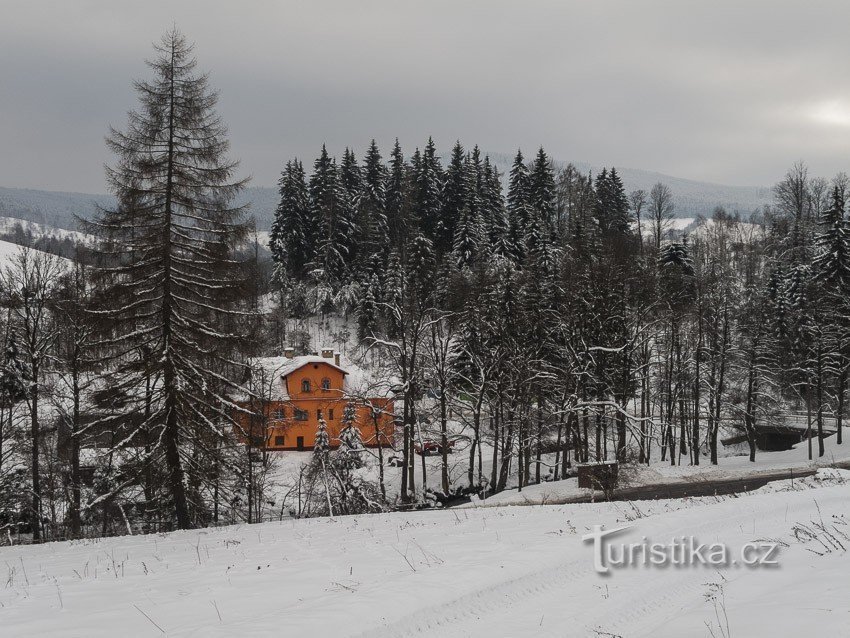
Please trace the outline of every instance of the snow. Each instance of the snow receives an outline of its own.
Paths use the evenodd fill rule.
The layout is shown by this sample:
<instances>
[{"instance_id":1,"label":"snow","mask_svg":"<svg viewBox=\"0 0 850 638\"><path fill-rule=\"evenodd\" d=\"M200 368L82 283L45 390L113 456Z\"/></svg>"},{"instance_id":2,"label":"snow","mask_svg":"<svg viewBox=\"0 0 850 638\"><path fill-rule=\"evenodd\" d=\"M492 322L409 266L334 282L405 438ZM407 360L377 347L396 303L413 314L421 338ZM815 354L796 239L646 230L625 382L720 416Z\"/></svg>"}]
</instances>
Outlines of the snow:
<instances>
[{"instance_id":1,"label":"snow","mask_svg":"<svg viewBox=\"0 0 850 638\"><path fill-rule=\"evenodd\" d=\"M818 443L816 438L812 439L813 459L808 460L808 441L799 442L791 450L769 452L757 451L755 463L750 462L748 455L727 456L719 458L717 466L712 466L704 456L699 466L682 465L672 466L659 460L651 464L651 470L664 478L683 478L692 477L700 480L734 478L756 474L760 472L771 472L818 467L850 462L850 440L838 446L836 436L831 436L824 439L825 453L823 457L818 457Z\"/></svg>"},{"instance_id":2,"label":"snow","mask_svg":"<svg viewBox=\"0 0 850 638\"><path fill-rule=\"evenodd\" d=\"M822 556L812 551L820 546L795 540L793 526L823 519L846 532L850 506L849 473L823 470L815 482L789 490L785 482L742 496L646 502L437 511L297 520L142 536L0 548L5 585L0 591L0 625L8 636L230 636L234 635L397 636L581 636L604 635L671 637L710 635L705 622L717 629L714 604L705 598L713 584L721 584L733 636L846 635L850 600L846 595L850 556L840 549ZM687 533L704 542L724 542L735 552L746 542L769 538L785 541L777 568L710 567L615 569L605 577L592 570L592 548L580 539L594 524L634 525L622 542L637 542L641 536L663 543Z\"/></svg>"},{"instance_id":3,"label":"snow","mask_svg":"<svg viewBox=\"0 0 850 638\"><path fill-rule=\"evenodd\" d=\"M68 230L13 217L0 217L0 234L14 233L18 225L26 233L30 233L34 239L47 238L52 238L60 240L70 240L75 243L90 245L95 244L95 236L77 231Z\"/></svg>"},{"instance_id":4,"label":"snow","mask_svg":"<svg viewBox=\"0 0 850 638\"><path fill-rule=\"evenodd\" d=\"M682 465L671 466L668 461L661 461L658 457L649 465L623 465L620 471L620 487L627 487L672 485L751 478L757 478L761 475L790 474L798 470L807 470L840 464L850 468L850 441L838 446L835 435L825 439L825 456L817 458L817 441L813 440L814 459L808 460L807 441L800 443L790 450L774 452L757 451L755 463L750 462L748 456L721 456L718 460L718 465L711 465L708 459L703 457L699 466L689 465L686 459ZM521 491L507 490L482 500L477 499L464 507L473 507L503 505L521 505L559 503L590 497L594 491L578 487L577 477L527 486Z\"/></svg>"},{"instance_id":5,"label":"snow","mask_svg":"<svg viewBox=\"0 0 850 638\"><path fill-rule=\"evenodd\" d=\"M4 269L8 266L13 264L23 247L17 244L0 240L0 269ZM62 265L63 263L63 268L69 268L72 261L62 257L56 257ZM35 252L43 252L33 249L31 249Z\"/></svg>"}]
</instances>

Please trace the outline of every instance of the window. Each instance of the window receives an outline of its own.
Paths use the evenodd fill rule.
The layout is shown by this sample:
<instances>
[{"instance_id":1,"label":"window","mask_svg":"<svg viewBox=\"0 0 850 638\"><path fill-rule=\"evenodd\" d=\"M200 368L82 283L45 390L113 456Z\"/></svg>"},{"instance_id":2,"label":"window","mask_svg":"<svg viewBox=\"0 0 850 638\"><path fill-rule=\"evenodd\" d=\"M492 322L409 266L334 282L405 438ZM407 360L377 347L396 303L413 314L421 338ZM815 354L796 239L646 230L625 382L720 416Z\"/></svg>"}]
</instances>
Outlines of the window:
<instances>
[{"instance_id":1,"label":"window","mask_svg":"<svg viewBox=\"0 0 850 638\"><path fill-rule=\"evenodd\" d=\"M322 411L321 409L317 409L316 414L317 412L317 419L322 419Z\"/></svg>"},{"instance_id":2,"label":"window","mask_svg":"<svg viewBox=\"0 0 850 638\"><path fill-rule=\"evenodd\" d=\"M298 450L303 450L304 448L304 437L300 436L298 438L297 436L297 441L296 445Z\"/></svg>"},{"instance_id":3,"label":"window","mask_svg":"<svg viewBox=\"0 0 850 638\"><path fill-rule=\"evenodd\" d=\"M334 419L334 409L332 408L330 408L328 412L328 419L331 421L335 420Z\"/></svg>"},{"instance_id":4,"label":"window","mask_svg":"<svg viewBox=\"0 0 850 638\"><path fill-rule=\"evenodd\" d=\"M274 445L277 447L283 447L285 443L285 437L280 435L274 437Z\"/></svg>"},{"instance_id":5,"label":"window","mask_svg":"<svg viewBox=\"0 0 850 638\"><path fill-rule=\"evenodd\" d=\"M277 408L274 410L273 417L275 419L280 420L285 418L285 409L283 408Z\"/></svg>"},{"instance_id":6,"label":"window","mask_svg":"<svg viewBox=\"0 0 850 638\"><path fill-rule=\"evenodd\" d=\"M296 408L294 414L295 420L300 421L308 421L308 413L307 411Z\"/></svg>"},{"instance_id":7,"label":"window","mask_svg":"<svg viewBox=\"0 0 850 638\"><path fill-rule=\"evenodd\" d=\"M321 384L321 389L324 391L329 391L331 388L331 383L329 378L323 378Z\"/></svg>"},{"instance_id":8,"label":"window","mask_svg":"<svg viewBox=\"0 0 850 638\"><path fill-rule=\"evenodd\" d=\"M303 379L301 385L302 392L307 393L311 392L310 383L309 379Z\"/></svg>"}]
</instances>

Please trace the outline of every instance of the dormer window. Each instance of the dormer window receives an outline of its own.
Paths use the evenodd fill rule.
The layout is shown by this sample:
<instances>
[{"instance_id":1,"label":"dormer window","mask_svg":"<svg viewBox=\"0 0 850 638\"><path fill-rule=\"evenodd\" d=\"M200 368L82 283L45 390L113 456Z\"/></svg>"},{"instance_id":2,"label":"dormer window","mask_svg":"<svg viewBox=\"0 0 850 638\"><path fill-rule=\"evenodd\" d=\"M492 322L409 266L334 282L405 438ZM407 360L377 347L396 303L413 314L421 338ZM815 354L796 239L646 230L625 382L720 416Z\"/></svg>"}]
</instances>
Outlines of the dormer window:
<instances>
[{"instance_id":1,"label":"dormer window","mask_svg":"<svg viewBox=\"0 0 850 638\"><path fill-rule=\"evenodd\" d=\"M304 379L301 384L301 388L303 393L309 393L311 392L310 381L309 379Z\"/></svg>"},{"instance_id":2,"label":"dormer window","mask_svg":"<svg viewBox=\"0 0 850 638\"><path fill-rule=\"evenodd\" d=\"M324 391L329 391L331 388L331 383L329 378L323 378L321 384L321 389Z\"/></svg>"}]
</instances>

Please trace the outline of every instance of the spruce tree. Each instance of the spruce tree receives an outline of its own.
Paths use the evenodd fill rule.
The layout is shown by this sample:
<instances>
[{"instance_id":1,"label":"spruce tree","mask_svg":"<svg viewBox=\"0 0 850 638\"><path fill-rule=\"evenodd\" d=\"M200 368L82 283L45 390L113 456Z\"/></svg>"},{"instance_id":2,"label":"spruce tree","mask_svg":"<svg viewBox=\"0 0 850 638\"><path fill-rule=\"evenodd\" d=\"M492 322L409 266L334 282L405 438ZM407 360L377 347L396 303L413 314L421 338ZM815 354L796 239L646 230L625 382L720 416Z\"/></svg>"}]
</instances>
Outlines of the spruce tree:
<instances>
[{"instance_id":1,"label":"spruce tree","mask_svg":"<svg viewBox=\"0 0 850 638\"><path fill-rule=\"evenodd\" d=\"M361 300L358 307L357 318L357 326L358 340L362 343L377 333L378 324L380 313L378 304L380 297L379 290L380 286L377 273L373 273L370 280L366 282Z\"/></svg>"},{"instance_id":2,"label":"spruce tree","mask_svg":"<svg viewBox=\"0 0 850 638\"><path fill-rule=\"evenodd\" d=\"M442 171L433 140L430 137L422 154L417 153L412 164L414 185L413 190L413 209L416 213L419 224L420 232L425 233L433 244L437 241L439 232L441 237L444 232L441 215L442 211L442 191L443 176Z\"/></svg>"},{"instance_id":3,"label":"spruce tree","mask_svg":"<svg viewBox=\"0 0 850 638\"><path fill-rule=\"evenodd\" d=\"M509 178L509 186L507 200L508 225L507 242L510 248L514 261L520 264L524 255L524 236L531 212L529 174L522 153L518 151L513 163Z\"/></svg>"},{"instance_id":4,"label":"spruce tree","mask_svg":"<svg viewBox=\"0 0 850 638\"><path fill-rule=\"evenodd\" d=\"M315 228L303 166L299 160L295 159L287 163L279 181L280 201L276 210L270 234L270 247L280 280L284 275L300 281L306 276L307 265L313 257L316 239Z\"/></svg>"},{"instance_id":5,"label":"spruce tree","mask_svg":"<svg viewBox=\"0 0 850 638\"><path fill-rule=\"evenodd\" d=\"M363 190L359 205L357 245L361 255L360 263L374 265L377 257L379 262L385 265L389 241L387 213L387 172L374 139L373 139L365 157L363 171Z\"/></svg>"},{"instance_id":6,"label":"spruce tree","mask_svg":"<svg viewBox=\"0 0 850 638\"><path fill-rule=\"evenodd\" d=\"M342 184L336 161L329 156L324 144L320 155L316 160L309 184L310 199L318 234L315 251L311 265L312 275L317 284L328 289L334 289L342 283L346 274L353 230L353 223L349 216L351 210L345 205L346 194Z\"/></svg>"},{"instance_id":7,"label":"spruce tree","mask_svg":"<svg viewBox=\"0 0 850 638\"><path fill-rule=\"evenodd\" d=\"M600 232L603 237L621 237L627 235L631 232L631 215L629 202L622 182L614 167L610 172L603 168L602 172L596 178L596 200L594 206L594 216L599 227Z\"/></svg>"},{"instance_id":8,"label":"spruce tree","mask_svg":"<svg viewBox=\"0 0 850 638\"><path fill-rule=\"evenodd\" d=\"M88 227L102 239L100 278L104 334L101 346L112 349L110 360L119 365L111 382L116 393L124 397L123 412L143 415L129 440L150 442L145 463L167 467L169 488L177 528L189 528L201 503L189 503L186 486L200 479L199 456L232 426L233 405L227 396L243 373L232 357L239 340L234 323L240 316L241 270L229 251L247 234L241 208L230 204L245 182L232 179L238 164L227 159L226 129L214 110L218 95L209 88L207 75L196 75L192 47L175 28L155 46L157 57L149 63L154 78L134 83L142 108L131 113L125 131L111 130L107 145L119 158L106 177L119 205L103 211Z\"/></svg>"},{"instance_id":9,"label":"spruce tree","mask_svg":"<svg viewBox=\"0 0 850 638\"><path fill-rule=\"evenodd\" d=\"M363 442L361 432L356 423L356 406L352 401L348 401L344 409L341 421L342 427L339 437L340 444L338 452L342 458L341 461L344 467L351 469L351 468L362 467L363 463L361 454L365 448Z\"/></svg>"},{"instance_id":10,"label":"spruce tree","mask_svg":"<svg viewBox=\"0 0 850 638\"><path fill-rule=\"evenodd\" d=\"M475 165L468 156L464 164L465 182L465 198L455 225L453 248L457 265L461 268L471 265L478 257L481 250L486 244L483 234L483 225L480 213L480 201L475 183L477 178Z\"/></svg>"},{"instance_id":11,"label":"spruce tree","mask_svg":"<svg viewBox=\"0 0 850 638\"><path fill-rule=\"evenodd\" d=\"M360 208L363 195L363 175L353 151L346 147L340 167L340 182L342 189L342 219L344 220L339 238L344 247L346 266L346 272L351 272L361 256L358 252L363 245L360 223Z\"/></svg>"},{"instance_id":12,"label":"spruce tree","mask_svg":"<svg viewBox=\"0 0 850 638\"><path fill-rule=\"evenodd\" d=\"M455 231L465 208L469 202L469 192L470 184L465 150L458 140L452 150L450 161L446 172L442 195L442 208L439 222L434 237L434 244L438 255L442 255L450 251L456 242Z\"/></svg>"},{"instance_id":13,"label":"spruce tree","mask_svg":"<svg viewBox=\"0 0 850 638\"><path fill-rule=\"evenodd\" d=\"M28 373L21 359L17 344L17 335L14 328L10 328L7 333L3 367L0 371L0 400L4 408L13 406L24 399L28 377Z\"/></svg>"},{"instance_id":14,"label":"spruce tree","mask_svg":"<svg viewBox=\"0 0 850 638\"><path fill-rule=\"evenodd\" d=\"M844 215L845 209L844 196L839 187L835 186L832 193L832 201L830 207L823 213L820 221L823 231L816 239L817 253L813 262L814 278L823 283L831 290L843 296L850 292L850 231Z\"/></svg>"},{"instance_id":15,"label":"spruce tree","mask_svg":"<svg viewBox=\"0 0 850 638\"><path fill-rule=\"evenodd\" d=\"M611 202L612 206L611 214L612 230L621 235L625 235L631 232L632 217L629 200L627 193L620 177L615 168L612 167L610 174Z\"/></svg>"},{"instance_id":16,"label":"spruce tree","mask_svg":"<svg viewBox=\"0 0 850 638\"><path fill-rule=\"evenodd\" d=\"M398 139L396 139L390 159L390 165L386 188L386 209L387 231L390 245L390 249L394 249L399 253L403 253L403 248L407 241L410 224L408 217L407 197L408 193L407 184L407 175L408 169Z\"/></svg>"},{"instance_id":17,"label":"spruce tree","mask_svg":"<svg viewBox=\"0 0 850 638\"><path fill-rule=\"evenodd\" d=\"M553 233L556 213L556 202L554 172L552 164L542 146L536 155L528 181L528 198L532 209L542 223L547 232Z\"/></svg>"},{"instance_id":18,"label":"spruce tree","mask_svg":"<svg viewBox=\"0 0 850 638\"><path fill-rule=\"evenodd\" d=\"M485 225L484 231L489 246L493 253L504 257L509 254L508 239L508 227L504 201L502 194L502 186L500 176L496 168L491 163L489 157L485 155L483 173L482 196L482 210L486 211L482 215Z\"/></svg>"}]
</instances>

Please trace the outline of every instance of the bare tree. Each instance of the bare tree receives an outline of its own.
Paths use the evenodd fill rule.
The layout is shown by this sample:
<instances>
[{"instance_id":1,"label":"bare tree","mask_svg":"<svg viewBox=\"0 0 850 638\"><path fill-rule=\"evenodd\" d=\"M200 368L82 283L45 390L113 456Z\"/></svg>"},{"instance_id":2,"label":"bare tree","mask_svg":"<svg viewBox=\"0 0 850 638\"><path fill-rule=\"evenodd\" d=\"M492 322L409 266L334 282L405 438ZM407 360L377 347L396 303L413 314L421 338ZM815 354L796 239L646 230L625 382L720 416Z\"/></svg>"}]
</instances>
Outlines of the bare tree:
<instances>
[{"instance_id":1,"label":"bare tree","mask_svg":"<svg viewBox=\"0 0 850 638\"><path fill-rule=\"evenodd\" d=\"M641 214L648 201L646 191L642 189L636 189L631 192L629 198L631 208L635 215L637 226L637 231L639 240L639 244L642 250L643 244L643 230L641 224Z\"/></svg>"},{"instance_id":2,"label":"bare tree","mask_svg":"<svg viewBox=\"0 0 850 638\"><path fill-rule=\"evenodd\" d=\"M649 212L656 248L659 248L664 234L669 227L670 223L674 215L674 204L672 194L668 186L659 182L652 187L649 197Z\"/></svg>"},{"instance_id":3,"label":"bare tree","mask_svg":"<svg viewBox=\"0 0 850 638\"><path fill-rule=\"evenodd\" d=\"M2 276L6 297L5 301L11 312L11 319L20 329L22 352L27 369L28 385L25 397L30 419L32 509L31 514L33 540L41 540L41 530L42 492L40 478L39 458L41 426L40 421L40 403L44 370L57 334L51 311L54 289L64 267L61 259L56 256L22 247L14 257Z\"/></svg>"}]
</instances>

